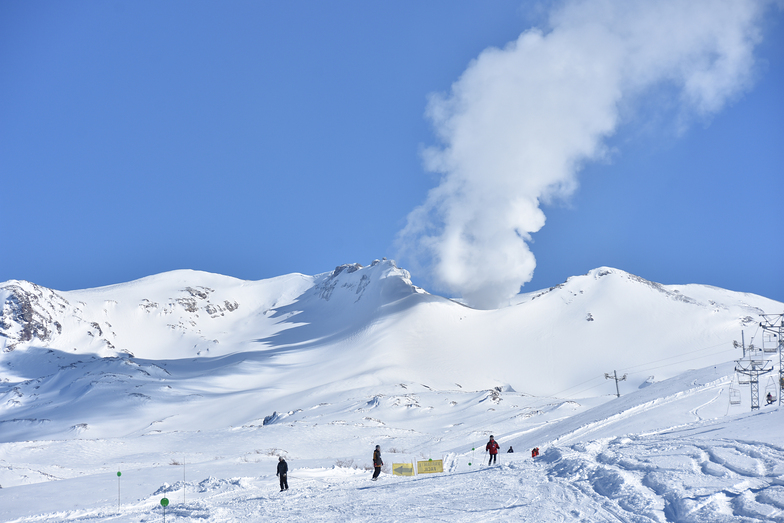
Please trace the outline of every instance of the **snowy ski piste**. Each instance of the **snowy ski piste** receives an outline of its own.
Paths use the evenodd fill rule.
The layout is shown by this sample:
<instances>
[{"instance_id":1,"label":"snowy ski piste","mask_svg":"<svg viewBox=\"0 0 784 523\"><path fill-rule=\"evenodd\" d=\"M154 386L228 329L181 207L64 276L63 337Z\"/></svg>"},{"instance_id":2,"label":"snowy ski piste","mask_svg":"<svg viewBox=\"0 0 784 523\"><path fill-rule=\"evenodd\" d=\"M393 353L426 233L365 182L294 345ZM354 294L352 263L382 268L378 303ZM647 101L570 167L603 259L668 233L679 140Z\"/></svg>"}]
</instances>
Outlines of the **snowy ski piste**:
<instances>
[{"instance_id":1,"label":"snowy ski piste","mask_svg":"<svg viewBox=\"0 0 784 523\"><path fill-rule=\"evenodd\" d=\"M315 276L292 274L256 282L196 271L174 271L108 287L64 292L13 279L0 285L0 522L159 522L166 516L166 521L198 522L324 521L739 522L784 521L784 425L778 403L765 406L764 393L777 389L779 355L765 353L775 369L759 379L761 409L752 411L749 385L739 384L734 364L743 354L733 341L759 346L766 333L758 327L763 314L784 314L784 304L760 296L701 285L663 285L605 266L552 288L525 294L498 310L477 310L413 286L408 273L387 259L364 266L352 263ZM394 476L392 466L443 459L443 473ZM373 449L380 444L384 465L379 481L371 482ZM280 455L287 461L289 490L280 493L276 469ZM485 447L491 434L501 446L497 465L489 466Z\"/></svg>"}]
</instances>

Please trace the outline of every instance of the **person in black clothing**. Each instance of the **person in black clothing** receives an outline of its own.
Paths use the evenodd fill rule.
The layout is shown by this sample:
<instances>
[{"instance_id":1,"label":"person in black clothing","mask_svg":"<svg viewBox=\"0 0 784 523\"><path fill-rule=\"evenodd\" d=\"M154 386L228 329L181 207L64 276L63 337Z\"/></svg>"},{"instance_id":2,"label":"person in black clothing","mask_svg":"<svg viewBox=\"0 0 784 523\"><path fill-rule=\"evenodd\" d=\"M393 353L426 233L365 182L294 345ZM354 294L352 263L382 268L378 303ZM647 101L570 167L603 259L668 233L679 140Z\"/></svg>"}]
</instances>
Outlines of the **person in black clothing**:
<instances>
[{"instance_id":1,"label":"person in black clothing","mask_svg":"<svg viewBox=\"0 0 784 523\"><path fill-rule=\"evenodd\" d=\"M508 453L514 453L512 446L510 446L507 452Z\"/></svg>"},{"instance_id":2,"label":"person in black clothing","mask_svg":"<svg viewBox=\"0 0 784 523\"><path fill-rule=\"evenodd\" d=\"M280 484L281 492L288 489L287 478L288 467L287 463L282 456L279 458L279 462L277 466L277 475L280 479Z\"/></svg>"},{"instance_id":3,"label":"person in black clothing","mask_svg":"<svg viewBox=\"0 0 784 523\"><path fill-rule=\"evenodd\" d=\"M381 457L380 445L376 445L373 456L374 473L371 480L376 481L381 473L381 468L383 464Z\"/></svg>"}]
</instances>

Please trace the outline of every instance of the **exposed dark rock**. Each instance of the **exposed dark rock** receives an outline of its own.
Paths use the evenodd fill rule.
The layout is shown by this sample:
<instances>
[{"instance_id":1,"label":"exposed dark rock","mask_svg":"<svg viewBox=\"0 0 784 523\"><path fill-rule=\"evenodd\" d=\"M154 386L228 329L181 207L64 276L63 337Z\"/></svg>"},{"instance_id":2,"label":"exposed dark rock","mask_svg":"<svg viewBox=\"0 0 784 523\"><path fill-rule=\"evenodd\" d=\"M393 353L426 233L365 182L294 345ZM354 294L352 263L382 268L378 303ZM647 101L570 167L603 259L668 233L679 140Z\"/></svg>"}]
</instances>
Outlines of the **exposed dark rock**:
<instances>
[{"instance_id":1,"label":"exposed dark rock","mask_svg":"<svg viewBox=\"0 0 784 523\"><path fill-rule=\"evenodd\" d=\"M59 334L63 330L61 324L53 319L53 315L67 308L68 302L53 291L28 282L12 281L0 288L8 293L4 301L0 306L0 335L12 341L6 346L7 351L13 350L17 344L31 341L35 339L45 342L50 341L55 333Z\"/></svg>"},{"instance_id":2,"label":"exposed dark rock","mask_svg":"<svg viewBox=\"0 0 784 523\"><path fill-rule=\"evenodd\" d=\"M224 303L225 308L230 312L234 312L233 311L238 309L239 308L239 304L235 301L230 303L227 299Z\"/></svg>"},{"instance_id":3,"label":"exposed dark rock","mask_svg":"<svg viewBox=\"0 0 784 523\"><path fill-rule=\"evenodd\" d=\"M193 313L198 311L198 304L194 298L180 298L176 300L187 312Z\"/></svg>"},{"instance_id":4,"label":"exposed dark rock","mask_svg":"<svg viewBox=\"0 0 784 523\"><path fill-rule=\"evenodd\" d=\"M344 271L348 273L352 273L364 267L359 264L355 263L353 264L344 264L336 267L332 274L330 278L334 278Z\"/></svg>"},{"instance_id":5,"label":"exposed dark rock","mask_svg":"<svg viewBox=\"0 0 784 523\"><path fill-rule=\"evenodd\" d=\"M206 287L198 287L194 288L192 287L188 287L183 291L189 293L192 297L202 299L207 299L210 293L214 292L214 289Z\"/></svg>"}]
</instances>

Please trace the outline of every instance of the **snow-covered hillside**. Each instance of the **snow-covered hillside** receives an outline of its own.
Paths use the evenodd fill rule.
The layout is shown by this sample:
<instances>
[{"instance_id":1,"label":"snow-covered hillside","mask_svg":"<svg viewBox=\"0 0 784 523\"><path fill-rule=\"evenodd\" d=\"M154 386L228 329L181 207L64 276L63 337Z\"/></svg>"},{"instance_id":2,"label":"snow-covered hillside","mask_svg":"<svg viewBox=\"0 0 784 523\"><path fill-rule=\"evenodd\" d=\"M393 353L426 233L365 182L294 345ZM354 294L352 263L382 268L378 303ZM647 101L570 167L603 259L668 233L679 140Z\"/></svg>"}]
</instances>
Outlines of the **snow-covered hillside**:
<instances>
[{"instance_id":1,"label":"snow-covered hillside","mask_svg":"<svg viewBox=\"0 0 784 523\"><path fill-rule=\"evenodd\" d=\"M175 518L204 521L321 520L397 520L516 521L784 521L784 469L779 470L784 445L777 407L750 414L747 388L741 406L728 403L735 360L742 355L732 340L759 336L760 313L784 313L784 304L758 296L698 285L664 286L612 268L599 268L551 289L523 295L509 307L490 311L473 309L414 287L407 272L386 259L364 267L353 263L316 276L295 274L254 282L193 271L176 271L108 287L62 293L17 280L0 284L0 520L29 521L93 520L154 521L161 516L155 501L168 492ZM392 479L368 491L364 469L375 444L382 444L387 463L445 458L446 474ZM501 468L478 467L490 433L519 452L503 456ZM278 499L271 474L279 454L291 460L293 491ZM605 372L627 373L619 399ZM117 470L123 470L124 501L117 516ZM535 445L544 450L536 462L524 453Z\"/></svg>"},{"instance_id":2,"label":"snow-covered hillside","mask_svg":"<svg viewBox=\"0 0 784 523\"><path fill-rule=\"evenodd\" d=\"M686 370L728 361L735 353L731 343L745 329L754 330L762 312L777 312L783 306L765 298L701 286L662 286L615 269L600 268L547 291L523 295L517 305L493 311L474 310L444 298L430 295L412 285L407 272L385 259L364 267L348 264L314 277L295 274L254 282L193 271L175 271L124 284L81 291L57 292L26 282L7 282L1 286L3 346L0 380L9 385L0 392L7 422L0 441L21 438L33 424L39 437L66 437L75 425L95 436L117 436L142 430L162 418L185 429L240 425L276 411L288 411L320 404L322 394L403 383L422 384L437 390L485 390L497 387L538 396L576 396L612 392L602 375L614 369L633 370L623 387L634 390L650 378L661 380ZM119 409L136 413L118 422L105 414ZM312 399L302 405L303 393Z\"/></svg>"}]
</instances>

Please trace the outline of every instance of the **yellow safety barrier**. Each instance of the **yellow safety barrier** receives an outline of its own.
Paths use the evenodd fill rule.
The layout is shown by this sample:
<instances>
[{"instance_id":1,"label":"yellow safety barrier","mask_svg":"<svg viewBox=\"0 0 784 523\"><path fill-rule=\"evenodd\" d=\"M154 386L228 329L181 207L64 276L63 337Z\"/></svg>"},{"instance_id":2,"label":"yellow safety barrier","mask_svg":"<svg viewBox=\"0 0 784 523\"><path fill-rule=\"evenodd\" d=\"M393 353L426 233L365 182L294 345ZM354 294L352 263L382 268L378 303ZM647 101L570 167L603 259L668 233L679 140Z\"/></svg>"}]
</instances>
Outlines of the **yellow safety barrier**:
<instances>
[{"instance_id":1,"label":"yellow safety barrier","mask_svg":"<svg viewBox=\"0 0 784 523\"><path fill-rule=\"evenodd\" d=\"M402 476L414 476L414 468L412 463L393 463L392 467L393 475Z\"/></svg>"},{"instance_id":2,"label":"yellow safety barrier","mask_svg":"<svg viewBox=\"0 0 784 523\"><path fill-rule=\"evenodd\" d=\"M425 461L417 461L417 474L434 473L443 473L443 460L431 460Z\"/></svg>"}]
</instances>

